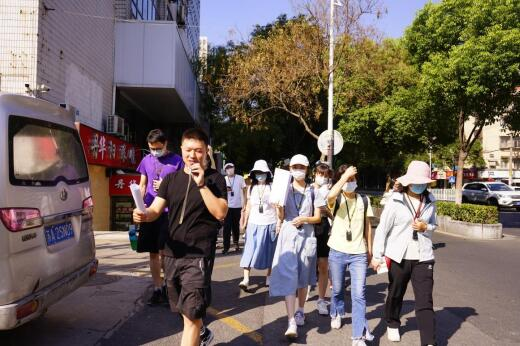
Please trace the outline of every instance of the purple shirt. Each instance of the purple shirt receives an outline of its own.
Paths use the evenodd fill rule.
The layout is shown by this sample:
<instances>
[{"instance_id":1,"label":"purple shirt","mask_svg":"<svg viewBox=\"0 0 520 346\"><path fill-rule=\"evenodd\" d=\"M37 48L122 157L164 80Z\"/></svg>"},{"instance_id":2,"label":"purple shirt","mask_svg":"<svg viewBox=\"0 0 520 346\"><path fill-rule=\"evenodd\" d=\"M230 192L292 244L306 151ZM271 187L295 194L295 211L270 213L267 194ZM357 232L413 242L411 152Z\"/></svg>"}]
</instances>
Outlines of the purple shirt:
<instances>
[{"instance_id":1,"label":"purple shirt","mask_svg":"<svg viewBox=\"0 0 520 346\"><path fill-rule=\"evenodd\" d=\"M178 155L173 153L169 153L161 157L157 158L150 154L146 155L142 160L137 169L140 174L147 176L147 181L146 192L144 198L144 203L149 207L158 193L153 189L153 181L155 180L162 179L170 173L178 172L183 166L182 158Z\"/></svg>"}]
</instances>

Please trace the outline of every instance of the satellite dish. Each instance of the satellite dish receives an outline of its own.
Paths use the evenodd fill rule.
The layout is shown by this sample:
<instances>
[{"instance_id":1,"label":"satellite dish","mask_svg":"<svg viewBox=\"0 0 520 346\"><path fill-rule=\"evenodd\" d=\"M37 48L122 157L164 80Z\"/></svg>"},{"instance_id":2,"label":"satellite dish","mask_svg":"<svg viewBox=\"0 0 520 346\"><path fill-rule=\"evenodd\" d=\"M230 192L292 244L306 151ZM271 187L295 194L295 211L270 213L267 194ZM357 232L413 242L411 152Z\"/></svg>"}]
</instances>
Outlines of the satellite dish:
<instances>
[{"instance_id":1,"label":"satellite dish","mask_svg":"<svg viewBox=\"0 0 520 346\"><path fill-rule=\"evenodd\" d=\"M322 154L327 155L328 153L329 144L331 137L331 132L328 130L326 130L320 134L317 144L319 149ZM342 136L338 131L334 130L333 129L334 137L334 153L332 154L336 155L342 150L344 142Z\"/></svg>"}]
</instances>

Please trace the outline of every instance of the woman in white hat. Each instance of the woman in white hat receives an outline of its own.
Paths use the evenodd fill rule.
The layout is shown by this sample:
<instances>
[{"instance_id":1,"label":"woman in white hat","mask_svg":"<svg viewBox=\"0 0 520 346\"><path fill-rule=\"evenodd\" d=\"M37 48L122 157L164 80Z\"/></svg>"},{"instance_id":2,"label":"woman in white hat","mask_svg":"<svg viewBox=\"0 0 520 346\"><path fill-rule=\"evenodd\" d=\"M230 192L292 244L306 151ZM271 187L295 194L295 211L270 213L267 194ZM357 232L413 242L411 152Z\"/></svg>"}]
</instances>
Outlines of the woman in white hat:
<instances>
[{"instance_id":1,"label":"woman in white hat","mask_svg":"<svg viewBox=\"0 0 520 346\"><path fill-rule=\"evenodd\" d=\"M266 285L268 286L271 269L272 261L276 245L276 228L277 216L275 206L269 202L271 190L272 174L265 160L257 160L250 172L252 183L247 194L247 200L245 212L241 221L241 229L246 228L246 241L240 265L244 270L244 278L239 284L240 288L246 291L249 284L249 277L251 268L262 270L267 269Z\"/></svg>"},{"instance_id":2,"label":"woman in white hat","mask_svg":"<svg viewBox=\"0 0 520 346\"><path fill-rule=\"evenodd\" d=\"M284 207L278 207L278 214L277 231L279 230L278 240L273 261L270 289L270 296L284 296L288 317L288 328L284 335L291 340L297 337L297 326L303 326L305 322L304 307L308 286L316 284L316 241L313 224L319 223L321 219L320 209L314 207L313 202L314 188L305 181L310 161L303 155L299 154L292 157L289 164L292 177L292 182L289 187Z\"/></svg>"},{"instance_id":3,"label":"woman in white hat","mask_svg":"<svg viewBox=\"0 0 520 346\"><path fill-rule=\"evenodd\" d=\"M387 201L377 228L374 240L372 266L376 270L381 266L388 265L389 284L384 316L387 324L387 336L390 341L400 341L400 317L403 299L409 281L411 280L415 298L415 311L421 339L421 345L436 345L435 328L435 317L432 298L434 257L432 246L432 234L437 225L435 200L432 194L427 191L428 184L432 182L429 165L421 161L412 161L408 167L407 173L396 180L403 186L403 192L394 192Z\"/></svg>"}]
</instances>

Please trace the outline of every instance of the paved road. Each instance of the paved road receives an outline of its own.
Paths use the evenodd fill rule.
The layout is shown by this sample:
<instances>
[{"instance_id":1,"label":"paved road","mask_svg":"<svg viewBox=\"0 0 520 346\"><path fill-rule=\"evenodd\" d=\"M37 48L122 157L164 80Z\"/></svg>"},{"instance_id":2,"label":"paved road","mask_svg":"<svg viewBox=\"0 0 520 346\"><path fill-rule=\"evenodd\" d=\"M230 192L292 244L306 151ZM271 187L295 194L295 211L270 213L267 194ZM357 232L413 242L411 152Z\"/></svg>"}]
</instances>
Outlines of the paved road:
<instances>
[{"instance_id":1,"label":"paved road","mask_svg":"<svg viewBox=\"0 0 520 346\"><path fill-rule=\"evenodd\" d=\"M142 304L148 293L149 278L145 276L146 260L127 250L127 239L120 240L104 244L99 254L102 265L102 273L96 284L83 288L50 309L46 317L13 331L0 333L0 345L176 345L180 343L181 320L164 307L151 308ZM520 291L518 287L520 272L520 238L506 235L502 240L488 241L475 241L437 233L434 239L436 246L434 305L437 312L438 337L440 345L520 345ZM287 345L282 335L286 327L285 307L282 299L269 297L261 273L253 272L251 292L245 293L237 289L242 274L238 264L241 256L235 254L217 258L214 274L214 302L205 321L215 333L215 345ZM299 330L300 336L293 344L322 345L350 345L351 326L350 313L344 321L345 325L339 330L330 330L330 319L318 315L315 309L315 293L306 307L307 325ZM370 273L367 282L367 316L376 338L371 345L389 345L381 318L386 292L386 276ZM405 298L401 345L419 345L419 340L413 308L413 295L410 289Z\"/></svg>"}]
</instances>

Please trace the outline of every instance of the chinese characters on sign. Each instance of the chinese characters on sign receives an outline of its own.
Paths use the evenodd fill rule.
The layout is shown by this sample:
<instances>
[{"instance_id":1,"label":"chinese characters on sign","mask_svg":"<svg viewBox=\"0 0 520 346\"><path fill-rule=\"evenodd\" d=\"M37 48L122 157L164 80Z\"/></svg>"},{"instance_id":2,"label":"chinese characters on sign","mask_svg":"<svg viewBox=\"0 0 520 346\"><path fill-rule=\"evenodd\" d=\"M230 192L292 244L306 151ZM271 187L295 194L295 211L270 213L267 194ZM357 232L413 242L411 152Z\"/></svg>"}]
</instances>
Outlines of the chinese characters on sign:
<instances>
[{"instance_id":1,"label":"chinese characters on sign","mask_svg":"<svg viewBox=\"0 0 520 346\"><path fill-rule=\"evenodd\" d=\"M96 130L79 123L78 127L80 135L86 155L88 163L110 167L119 168L128 168L135 169L141 158L141 152L137 147L118 138Z\"/></svg>"},{"instance_id":2,"label":"chinese characters on sign","mask_svg":"<svg viewBox=\"0 0 520 346\"><path fill-rule=\"evenodd\" d=\"M116 174L112 176L111 175L109 183L110 184L109 188L109 192L111 196L130 196L131 194L129 186L132 184L139 184L140 177L139 175L127 174L122 175Z\"/></svg>"}]
</instances>

